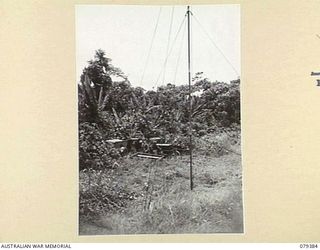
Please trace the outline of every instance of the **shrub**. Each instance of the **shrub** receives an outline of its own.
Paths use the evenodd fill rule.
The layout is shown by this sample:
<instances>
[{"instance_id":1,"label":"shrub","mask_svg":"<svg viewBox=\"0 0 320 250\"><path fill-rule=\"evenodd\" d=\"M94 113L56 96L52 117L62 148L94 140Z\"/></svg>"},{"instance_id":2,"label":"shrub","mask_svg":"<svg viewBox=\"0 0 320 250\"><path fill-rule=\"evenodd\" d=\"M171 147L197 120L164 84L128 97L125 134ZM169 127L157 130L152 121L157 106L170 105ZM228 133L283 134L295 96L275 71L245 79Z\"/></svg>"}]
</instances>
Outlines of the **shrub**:
<instances>
[{"instance_id":1,"label":"shrub","mask_svg":"<svg viewBox=\"0 0 320 250\"><path fill-rule=\"evenodd\" d=\"M136 193L131 191L124 187L117 184L117 177L111 172L114 170L96 170L91 168L89 169L85 169L80 172L80 183L79 212L80 216L89 216L92 218L95 216L101 215L111 211L115 211L122 212L123 208L125 207L128 200L136 199Z\"/></svg>"},{"instance_id":2,"label":"shrub","mask_svg":"<svg viewBox=\"0 0 320 250\"><path fill-rule=\"evenodd\" d=\"M80 123L79 128L79 166L80 170L82 169L86 169L90 168L95 169L99 169L108 168L112 167L115 161L120 155L119 151L107 143L101 132L95 124L85 123Z\"/></svg>"}]
</instances>

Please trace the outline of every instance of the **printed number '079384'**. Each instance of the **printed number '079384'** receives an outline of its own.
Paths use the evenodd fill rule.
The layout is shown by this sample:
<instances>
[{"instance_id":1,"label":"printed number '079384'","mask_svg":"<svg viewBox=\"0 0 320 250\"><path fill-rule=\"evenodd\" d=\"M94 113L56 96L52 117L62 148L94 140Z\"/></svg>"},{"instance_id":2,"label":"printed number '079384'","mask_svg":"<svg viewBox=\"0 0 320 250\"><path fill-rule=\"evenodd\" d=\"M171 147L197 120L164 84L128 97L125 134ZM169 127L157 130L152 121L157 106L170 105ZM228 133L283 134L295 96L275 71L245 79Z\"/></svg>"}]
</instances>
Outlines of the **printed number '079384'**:
<instances>
[{"instance_id":1,"label":"printed number '079384'","mask_svg":"<svg viewBox=\"0 0 320 250\"><path fill-rule=\"evenodd\" d=\"M318 245L313 243L312 244L302 243L304 244L300 244L300 248L309 249L313 249L318 248Z\"/></svg>"}]
</instances>

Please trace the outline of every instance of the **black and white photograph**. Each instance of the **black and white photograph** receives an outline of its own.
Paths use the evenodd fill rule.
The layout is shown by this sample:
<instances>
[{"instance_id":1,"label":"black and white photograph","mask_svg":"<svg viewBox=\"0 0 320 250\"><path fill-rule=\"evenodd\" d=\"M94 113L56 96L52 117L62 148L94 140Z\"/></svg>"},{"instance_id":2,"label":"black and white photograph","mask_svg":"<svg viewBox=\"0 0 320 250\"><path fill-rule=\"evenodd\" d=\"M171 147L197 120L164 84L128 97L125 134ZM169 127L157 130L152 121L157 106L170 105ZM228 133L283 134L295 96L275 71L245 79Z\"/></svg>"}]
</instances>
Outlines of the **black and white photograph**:
<instances>
[{"instance_id":1,"label":"black and white photograph","mask_svg":"<svg viewBox=\"0 0 320 250\"><path fill-rule=\"evenodd\" d=\"M78 220L79 235L181 234L244 234L243 173L242 167L241 138L240 86L241 81L240 48L240 5L236 4L210 5L75 5L76 47L76 70L78 101L78 143L79 199Z\"/></svg>"}]
</instances>

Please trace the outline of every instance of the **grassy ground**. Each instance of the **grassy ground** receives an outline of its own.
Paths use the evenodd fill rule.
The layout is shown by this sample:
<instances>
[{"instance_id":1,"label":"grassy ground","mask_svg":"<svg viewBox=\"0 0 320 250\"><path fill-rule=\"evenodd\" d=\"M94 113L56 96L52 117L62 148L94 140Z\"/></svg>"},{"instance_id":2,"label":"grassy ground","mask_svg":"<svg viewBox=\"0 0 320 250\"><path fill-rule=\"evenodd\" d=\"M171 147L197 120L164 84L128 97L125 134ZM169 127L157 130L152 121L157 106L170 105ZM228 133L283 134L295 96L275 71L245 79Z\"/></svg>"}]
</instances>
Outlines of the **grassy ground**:
<instances>
[{"instance_id":1,"label":"grassy ground","mask_svg":"<svg viewBox=\"0 0 320 250\"><path fill-rule=\"evenodd\" d=\"M115 206L99 206L99 213L80 216L79 233L83 235L124 234L151 234L158 233L162 234L181 233L243 233L242 188L242 175L239 136L220 135L207 135L195 141L194 168L194 190L190 192L189 169L189 155L166 158L157 162L153 160L144 160L137 158L124 157L118 162L117 169L91 174L89 187L95 186L99 188L112 186L112 191L125 198L123 203L117 203L112 200L113 195L106 199ZM89 174L85 172L80 172L80 192L84 192L88 185Z\"/></svg>"}]
</instances>

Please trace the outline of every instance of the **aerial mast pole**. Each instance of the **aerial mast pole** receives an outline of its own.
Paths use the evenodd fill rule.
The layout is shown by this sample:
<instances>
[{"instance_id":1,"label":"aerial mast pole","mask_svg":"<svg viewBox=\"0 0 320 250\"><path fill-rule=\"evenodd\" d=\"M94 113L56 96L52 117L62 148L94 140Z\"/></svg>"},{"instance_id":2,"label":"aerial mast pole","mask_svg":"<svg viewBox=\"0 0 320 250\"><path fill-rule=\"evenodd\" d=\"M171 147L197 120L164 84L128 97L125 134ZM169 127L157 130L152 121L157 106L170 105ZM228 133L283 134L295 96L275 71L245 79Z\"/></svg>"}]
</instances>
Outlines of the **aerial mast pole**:
<instances>
[{"instance_id":1,"label":"aerial mast pole","mask_svg":"<svg viewBox=\"0 0 320 250\"><path fill-rule=\"evenodd\" d=\"M189 93L189 143L190 163L190 189L193 190L193 178L192 159L192 130L191 115L192 111L191 94L191 64L190 45L190 6L188 6L187 9L187 14L188 34L188 73Z\"/></svg>"}]
</instances>

